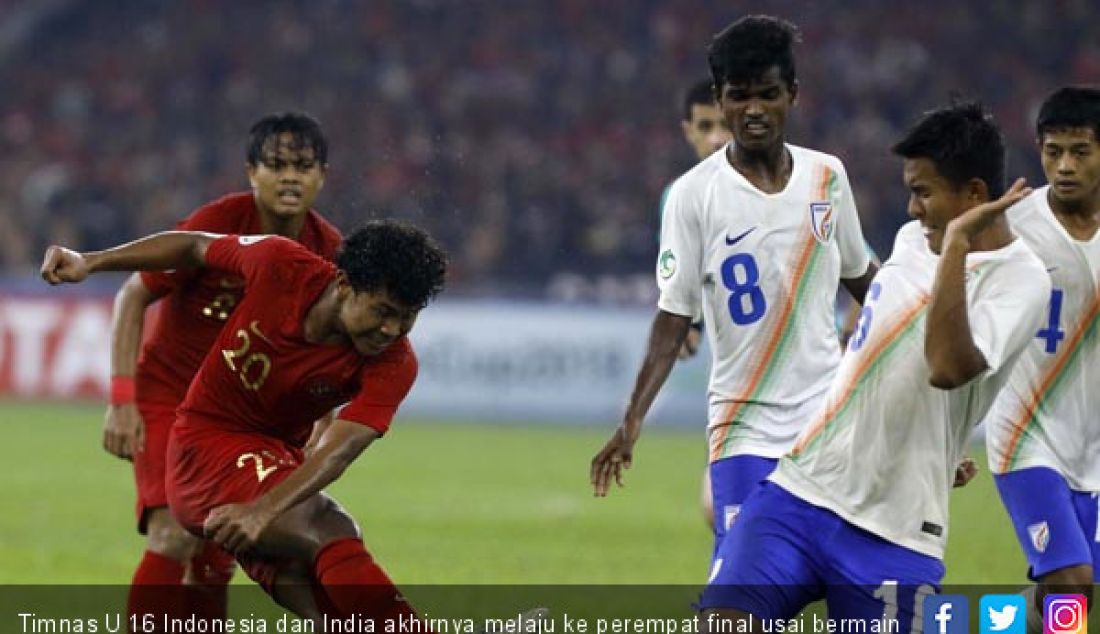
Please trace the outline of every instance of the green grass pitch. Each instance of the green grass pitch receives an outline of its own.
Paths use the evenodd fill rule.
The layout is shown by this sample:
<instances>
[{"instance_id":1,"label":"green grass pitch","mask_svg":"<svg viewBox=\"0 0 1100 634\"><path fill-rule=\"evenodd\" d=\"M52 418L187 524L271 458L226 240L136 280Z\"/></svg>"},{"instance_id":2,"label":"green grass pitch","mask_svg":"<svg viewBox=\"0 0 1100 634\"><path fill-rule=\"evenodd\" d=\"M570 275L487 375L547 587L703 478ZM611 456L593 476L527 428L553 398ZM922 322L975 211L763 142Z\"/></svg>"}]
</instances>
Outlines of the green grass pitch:
<instances>
[{"instance_id":1,"label":"green grass pitch","mask_svg":"<svg viewBox=\"0 0 1100 634\"><path fill-rule=\"evenodd\" d=\"M399 419L388 436L371 447L330 491L360 521L368 547L399 584L696 584L706 580L710 540L698 507L699 482L704 456L702 434L648 429L636 449L634 468L628 472L626 487L601 500L592 497L587 480L588 462L611 429L581 428L440 423ZM0 584L126 584L144 546L134 527L131 467L100 449L101 407L97 405L0 401L0 459L4 474L0 537ZM1025 584L1025 564L981 456L982 471L974 482L953 494L946 583Z\"/></svg>"}]
</instances>

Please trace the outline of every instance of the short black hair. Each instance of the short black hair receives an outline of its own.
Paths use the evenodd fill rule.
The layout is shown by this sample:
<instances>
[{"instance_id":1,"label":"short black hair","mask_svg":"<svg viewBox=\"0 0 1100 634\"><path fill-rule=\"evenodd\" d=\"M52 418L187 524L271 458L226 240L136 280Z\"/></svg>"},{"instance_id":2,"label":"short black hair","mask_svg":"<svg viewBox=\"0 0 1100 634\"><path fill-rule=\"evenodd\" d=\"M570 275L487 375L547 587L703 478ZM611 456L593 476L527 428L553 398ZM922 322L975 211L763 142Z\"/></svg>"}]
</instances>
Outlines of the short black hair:
<instances>
[{"instance_id":1,"label":"short black hair","mask_svg":"<svg viewBox=\"0 0 1100 634\"><path fill-rule=\"evenodd\" d=\"M249 165L256 166L261 160L264 147L268 140L285 133L292 136L292 149L299 150L311 147L316 161L323 165L327 165L327 140L318 121L307 114L299 112L285 112L266 115L250 127L246 159Z\"/></svg>"},{"instance_id":2,"label":"short black hair","mask_svg":"<svg viewBox=\"0 0 1100 634\"><path fill-rule=\"evenodd\" d=\"M1092 130L1097 141L1100 141L1100 89L1082 86L1066 86L1055 91L1041 105L1036 124L1037 134L1040 141L1046 132L1076 128L1088 128Z\"/></svg>"},{"instance_id":3,"label":"short black hair","mask_svg":"<svg viewBox=\"0 0 1100 634\"><path fill-rule=\"evenodd\" d=\"M714 85L720 91L725 83L740 84L760 79L771 67L776 66L789 89L793 90L796 80L796 73L793 46L800 38L798 28L788 21L773 16L761 15L747 15L735 21L715 36L708 50L708 63L710 67Z\"/></svg>"},{"instance_id":4,"label":"short black hair","mask_svg":"<svg viewBox=\"0 0 1100 634\"><path fill-rule=\"evenodd\" d=\"M350 234L345 240L336 258L336 264L346 275L349 283L355 292L375 292L384 290L401 303L421 309L443 289L447 267L447 256L441 247L423 230L409 223L392 220L376 220L367 223Z\"/></svg>"},{"instance_id":5,"label":"short black hair","mask_svg":"<svg viewBox=\"0 0 1100 634\"><path fill-rule=\"evenodd\" d=\"M931 160L940 174L958 190L974 177L985 182L991 199L1000 197L1005 191L1004 143L1001 131L978 101L957 101L948 106L925 113L907 133L892 149L895 154L907 159L925 158Z\"/></svg>"},{"instance_id":6,"label":"short black hair","mask_svg":"<svg viewBox=\"0 0 1100 634\"><path fill-rule=\"evenodd\" d=\"M693 116L693 106L697 105L710 106L716 105L715 93L713 84L710 79L702 79L692 84L685 93L683 101L683 121L691 121Z\"/></svg>"}]
</instances>

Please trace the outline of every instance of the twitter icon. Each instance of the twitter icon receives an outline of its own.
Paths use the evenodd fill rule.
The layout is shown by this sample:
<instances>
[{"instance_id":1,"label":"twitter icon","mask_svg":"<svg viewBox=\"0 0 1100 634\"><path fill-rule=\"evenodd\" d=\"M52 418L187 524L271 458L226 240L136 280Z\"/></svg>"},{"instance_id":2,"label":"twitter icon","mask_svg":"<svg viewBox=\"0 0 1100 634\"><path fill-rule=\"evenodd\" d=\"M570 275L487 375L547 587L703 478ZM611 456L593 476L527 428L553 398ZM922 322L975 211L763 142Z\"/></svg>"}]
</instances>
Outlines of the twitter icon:
<instances>
[{"instance_id":1,"label":"twitter icon","mask_svg":"<svg viewBox=\"0 0 1100 634\"><path fill-rule=\"evenodd\" d=\"M985 595L981 597L979 605L980 634L1026 634L1027 608L1024 595Z\"/></svg>"}]
</instances>

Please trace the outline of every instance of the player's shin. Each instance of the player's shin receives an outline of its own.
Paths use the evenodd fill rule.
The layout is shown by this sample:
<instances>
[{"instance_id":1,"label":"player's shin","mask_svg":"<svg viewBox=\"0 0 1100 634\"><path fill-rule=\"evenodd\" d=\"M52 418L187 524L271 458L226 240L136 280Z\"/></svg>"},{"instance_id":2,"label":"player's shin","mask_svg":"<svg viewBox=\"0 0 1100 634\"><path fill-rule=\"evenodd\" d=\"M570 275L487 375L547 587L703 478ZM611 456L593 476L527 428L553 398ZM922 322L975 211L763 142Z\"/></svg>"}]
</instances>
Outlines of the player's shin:
<instances>
[{"instance_id":1,"label":"player's shin","mask_svg":"<svg viewBox=\"0 0 1100 634\"><path fill-rule=\"evenodd\" d=\"M382 569L367 552L361 540L354 538L344 538L329 543L318 552L314 562L314 572L330 602L341 618L362 618L374 620L380 630L388 619L393 623L410 623L419 617ZM414 631L425 632L424 623L420 623Z\"/></svg>"},{"instance_id":2,"label":"player's shin","mask_svg":"<svg viewBox=\"0 0 1100 634\"><path fill-rule=\"evenodd\" d=\"M227 613L227 587L236 565L233 556L223 550L214 543L206 540L201 551L191 559L189 573L185 580L187 606L188 612L198 616L207 622L226 619Z\"/></svg>"},{"instance_id":3,"label":"player's shin","mask_svg":"<svg viewBox=\"0 0 1100 634\"><path fill-rule=\"evenodd\" d=\"M158 623L166 616L174 618L184 618L188 613L182 583L185 566L171 557L147 550L134 574L127 602L127 611L132 623L141 623L146 615L153 615Z\"/></svg>"}]
</instances>

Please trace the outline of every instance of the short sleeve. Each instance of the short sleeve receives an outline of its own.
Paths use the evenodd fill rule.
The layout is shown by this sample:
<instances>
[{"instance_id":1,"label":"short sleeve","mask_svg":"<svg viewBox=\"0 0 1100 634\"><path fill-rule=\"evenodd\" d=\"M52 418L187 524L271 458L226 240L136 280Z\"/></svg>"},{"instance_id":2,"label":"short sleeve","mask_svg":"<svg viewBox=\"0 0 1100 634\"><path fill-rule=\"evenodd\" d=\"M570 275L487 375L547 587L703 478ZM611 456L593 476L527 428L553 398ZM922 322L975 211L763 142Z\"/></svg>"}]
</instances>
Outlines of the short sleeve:
<instances>
[{"instance_id":1,"label":"short sleeve","mask_svg":"<svg viewBox=\"0 0 1100 634\"><path fill-rule=\"evenodd\" d=\"M657 281L660 292L658 303L660 309L673 314L694 318L701 313L701 288L703 243L700 216L701 210L695 197L690 195L682 179L673 184L665 200L659 252L656 269Z\"/></svg>"},{"instance_id":2,"label":"short sleeve","mask_svg":"<svg viewBox=\"0 0 1100 634\"><path fill-rule=\"evenodd\" d=\"M273 277L288 268L294 259L316 257L298 243L277 235L259 235L251 236L230 235L217 238L208 246L205 257L207 267L219 269L237 274L245 280L246 286L252 286L263 276Z\"/></svg>"},{"instance_id":3,"label":"short sleeve","mask_svg":"<svg viewBox=\"0 0 1100 634\"><path fill-rule=\"evenodd\" d=\"M871 261L868 248L862 232L860 220L853 193L846 172L838 160L834 166L836 180L832 192L832 202L836 211L838 224L837 231L837 244L841 257L841 266L840 277L844 279L858 278L866 272Z\"/></svg>"},{"instance_id":4,"label":"short sleeve","mask_svg":"<svg viewBox=\"0 0 1100 634\"><path fill-rule=\"evenodd\" d=\"M418 372L418 363L414 352L407 339L402 339L384 353L385 357L367 368L364 372L360 392L337 414L337 418L365 425L383 434L388 430L400 405L410 391Z\"/></svg>"},{"instance_id":5,"label":"short sleeve","mask_svg":"<svg viewBox=\"0 0 1100 634\"><path fill-rule=\"evenodd\" d=\"M970 328L975 345L982 354L988 367L986 374L995 373L1029 343L1040 325L1050 294L1051 284L1048 276L1041 266L1019 266L1003 266L991 272L991 279L987 280L988 289L978 297L969 312Z\"/></svg>"}]
</instances>

